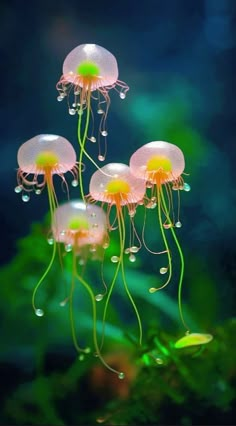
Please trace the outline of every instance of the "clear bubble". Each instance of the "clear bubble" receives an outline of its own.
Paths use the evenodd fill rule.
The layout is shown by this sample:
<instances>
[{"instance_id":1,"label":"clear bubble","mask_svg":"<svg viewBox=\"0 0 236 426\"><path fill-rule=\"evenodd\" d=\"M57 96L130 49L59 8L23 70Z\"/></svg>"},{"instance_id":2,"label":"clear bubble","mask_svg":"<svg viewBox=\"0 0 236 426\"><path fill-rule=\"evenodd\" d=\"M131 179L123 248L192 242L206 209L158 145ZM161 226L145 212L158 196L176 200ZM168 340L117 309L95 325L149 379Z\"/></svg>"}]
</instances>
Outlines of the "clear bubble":
<instances>
[{"instance_id":1,"label":"clear bubble","mask_svg":"<svg viewBox=\"0 0 236 426\"><path fill-rule=\"evenodd\" d=\"M109 133L105 130L101 131L101 133L102 136L107 136L108 134Z\"/></svg>"},{"instance_id":2,"label":"clear bubble","mask_svg":"<svg viewBox=\"0 0 236 426\"><path fill-rule=\"evenodd\" d=\"M130 249L131 252L133 253L137 253L139 250L140 249L136 246L132 246Z\"/></svg>"},{"instance_id":3,"label":"clear bubble","mask_svg":"<svg viewBox=\"0 0 236 426\"><path fill-rule=\"evenodd\" d=\"M95 300L98 302L102 300L104 296L102 295L104 294L98 294L95 296Z\"/></svg>"},{"instance_id":4,"label":"clear bubble","mask_svg":"<svg viewBox=\"0 0 236 426\"><path fill-rule=\"evenodd\" d=\"M40 190L42 189L36 189L35 192L36 195L40 195L42 191Z\"/></svg>"},{"instance_id":5,"label":"clear bubble","mask_svg":"<svg viewBox=\"0 0 236 426\"><path fill-rule=\"evenodd\" d=\"M104 161L105 159L106 158L102 155L98 155L98 160L100 161Z\"/></svg>"},{"instance_id":6,"label":"clear bubble","mask_svg":"<svg viewBox=\"0 0 236 426\"><path fill-rule=\"evenodd\" d=\"M61 102L64 98L64 95L60 94L62 95L60 95L57 97L57 101Z\"/></svg>"},{"instance_id":7,"label":"clear bubble","mask_svg":"<svg viewBox=\"0 0 236 426\"><path fill-rule=\"evenodd\" d=\"M16 193L20 193L22 191L22 187L20 186L16 186L14 190Z\"/></svg>"},{"instance_id":8,"label":"clear bubble","mask_svg":"<svg viewBox=\"0 0 236 426\"><path fill-rule=\"evenodd\" d=\"M36 316L41 317L44 315L44 311L41 309L35 309L35 312Z\"/></svg>"},{"instance_id":9,"label":"clear bubble","mask_svg":"<svg viewBox=\"0 0 236 426\"><path fill-rule=\"evenodd\" d=\"M122 92L121 92L119 96L120 96L121 99L125 99L126 98L126 94Z\"/></svg>"},{"instance_id":10,"label":"clear bubble","mask_svg":"<svg viewBox=\"0 0 236 426\"><path fill-rule=\"evenodd\" d=\"M28 202L30 200L30 196L26 194L23 194L22 197L22 201L24 202Z\"/></svg>"},{"instance_id":11,"label":"clear bubble","mask_svg":"<svg viewBox=\"0 0 236 426\"><path fill-rule=\"evenodd\" d=\"M165 267L161 267L160 270L160 274L166 274L168 270L169 269Z\"/></svg>"},{"instance_id":12,"label":"clear bubble","mask_svg":"<svg viewBox=\"0 0 236 426\"><path fill-rule=\"evenodd\" d=\"M71 183L72 187L77 187L78 185L79 184L77 179L74 179L74 181L73 179Z\"/></svg>"},{"instance_id":13,"label":"clear bubble","mask_svg":"<svg viewBox=\"0 0 236 426\"><path fill-rule=\"evenodd\" d=\"M47 240L47 241L49 245L53 245L54 243L54 239L51 237L50 236Z\"/></svg>"},{"instance_id":14,"label":"clear bubble","mask_svg":"<svg viewBox=\"0 0 236 426\"><path fill-rule=\"evenodd\" d=\"M98 114L103 114L104 112L100 107L97 111Z\"/></svg>"},{"instance_id":15,"label":"clear bubble","mask_svg":"<svg viewBox=\"0 0 236 426\"><path fill-rule=\"evenodd\" d=\"M136 256L133 254L132 253L129 257L129 261L132 263L134 263L136 260Z\"/></svg>"},{"instance_id":16,"label":"clear bubble","mask_svg":"<svg viewBox=\"0 0 236 426\"><path fill-rule=\"evenodd\" d=\"M119 261L119 257L117 256L112 256L111 258L111 262L114 263L118 263Z\"/></svg>"},{"instance_id":17,"label":"clear bubble","mask_svg":"<svg viewBox=\"0 0 236 426\"><path fill-rule=\"evenodd\" d=\"M91 135L90 140L92 143L96 143L96 139L93 135L92 137Z\"/></svg>"},{"instance_id":18,"label":"clear bubble","mask_svg":"<svg viewBox=\"0 0 236 426\"><path fill-rule=\"evenodd\" d=\"M190 185L188 183L184 183L183 188L184 191L189 192L191 189Z\"/></svg>"},{"instance_id":19,"label":"clear bubble","mask_svg":"<svg viewBox=\"0 0 236 426\"><path fill-rule=\"evenodd\" d=\"M125 378L125 374L122 372L121 371L118 375L118 378L122 380Z\"/></svg>"},{"instance_id":20,"label":"clear bubble","mask_svg":"<svg viewBox=\"0 0 236 426\"><path fill-rule=\"evenodd\" d=\"M182 223L179 221L178 220L175 224L176 229L177 228L181 228L182 227Z\"/></svg>"},{"instance_id":21,"label":"clear bubble","mask_svg":"<svg viewBox=\"0 0 236 426\"><path fill-rule=\"evenodd\" d=\"M69 108L69 114L71 115L75 115L76 114L76 110L73 108Z\"/></svg>"},{"instance_id":22,"label":"clear bubble","mask_svg":"<svg viewBox=\"0 0 236 426\"><path fill-rule=\"evenodd\" d=\"M72 244L66 244L65 247L65 251L67 252L71 252L73 247Z\"/></svg>"},{"instance_id":23,"label":"clear bubble","mask_svg":"<svg viewBox=\"0 0 236 426\"><path fill-rule=\"evenodd\" d=\"M72 107L75 108L76 108L77 104L74 102L73 104L72 102Z\"/></svg>"}]
</instances>

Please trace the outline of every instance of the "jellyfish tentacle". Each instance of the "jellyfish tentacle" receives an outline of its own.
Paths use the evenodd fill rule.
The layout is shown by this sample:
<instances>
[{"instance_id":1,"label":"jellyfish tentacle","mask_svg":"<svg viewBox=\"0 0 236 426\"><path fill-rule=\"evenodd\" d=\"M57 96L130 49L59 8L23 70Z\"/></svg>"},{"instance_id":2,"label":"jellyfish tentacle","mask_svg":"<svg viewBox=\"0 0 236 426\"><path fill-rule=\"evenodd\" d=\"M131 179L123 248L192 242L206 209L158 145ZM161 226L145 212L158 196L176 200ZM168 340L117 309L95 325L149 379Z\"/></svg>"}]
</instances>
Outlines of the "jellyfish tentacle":
<instances>
[{"instance_id":1,"label":"jellyfish tentacle","mask_svg":"<svg viewBox=\"0 0 236 426\"><path fill-rule=\"evenodd\" d=\"M125 376L123 372L116 370L106 363L100 351L97 338L97 320L96 303L93 291L92 290L88 283L85 281L83 277L79 275L77 269L76 271L76 276L78 280L84 287L87 291L90 297L92 305L93 317L93 339L96 352L97 355L100 360L105 367L114 373L118 375L118 378L123 379Z\"/></svg>"},{"instance_id":2,"label":"jellyfish tentacle","mask_svg":"<svg viewBox=\"0 0 236 426\"><path fill-rule=\"evenodd\" d=\"M157 200L158 216L158 220L161 233L163 242L165 247L165 252L167 253L168 263L168 277L166 281L161 287L155 288L153 287L149 289L149 293L153 293L162 289L166 287L169 283L172 277L172 261L169 247L167 239L163 228L162 217L161 212L162 214L162 209L164 209L164 213L169 223L170 222L169 213L168 214L168 209L165 202L165 198L163 193L162 186L157 184ZM164 203L163 201L164 198Z\"/></svg>"},{"instance_id":3,"label":"jellyfish tentacle","mask_svg":"<svg viewBox=\"0 0 236 426\"><path fill-rule=\"evenodd\" d=\"M74 346L78 353L88 353L90 352L90 348L81 348L78 343L75 330L74 314L73 309L73 300L75 284L75 278L77 270L76 267L76 256L73 249L72 257L73 255L73 271L71 283L71 289L69 299L69 312L71 329L73 344L74 342Z\"/></svg>"},{"instance_id":4,"label":"jellyfish tentacle","mask_svg":"<svg viewBox=\"0 0 236 426\"><path fill-rule=\"evenodd\" d=\"M120 253L120 257L121 271L123 282L125 289L126 292L135 312L137 318L139 329L139 344L142 345L142 325L139 313L137 307L133 298L129 290L125 275L124 264L124 256L123 256L125 245L125 224L123 215L122 210L120 206L117 206L118 213L117 218L118 216L118 222L119 232L120 244L121 248Z\"/></svg>"},{"instance_id":5,"label":"jellyfish tentacle","mask_svg":"<svg viewBox=\"0 0 236 426\"><path fill-rule=\"evenodd\" d=\"M39 312L41 314L38 316L43 316L44 313L43 310L36 308L35 303L35 299L37 291L41 284L42 283L49 272L52 266L55 259L57 245L55 239L53 239L53 249L50 261L44 273L36 285L33 292L32 297L32 306L37 316ZM56 206L55 198L52 190L48 184L47 186L50 211L51 221L55 210Z\"/></svg>"},{"instance_id":6,"label":"jellyfish tentacle","mask_svg":"<svg viewBox=\"0 0 236 426\"><path fill-rule=\"evenodd\" d=\"M179 252L181 266L178 287L178 303L180 316L182 323L188 332L189 332L189 328L184 318L182 304L182 290L184 273L185 265L183 253L177 237L173 227L170 228L174 240L176 245ZM165 198L162 191L161 193L161 201L163 204L165 211L166 207Z\"/></svg>"}]
</instances>

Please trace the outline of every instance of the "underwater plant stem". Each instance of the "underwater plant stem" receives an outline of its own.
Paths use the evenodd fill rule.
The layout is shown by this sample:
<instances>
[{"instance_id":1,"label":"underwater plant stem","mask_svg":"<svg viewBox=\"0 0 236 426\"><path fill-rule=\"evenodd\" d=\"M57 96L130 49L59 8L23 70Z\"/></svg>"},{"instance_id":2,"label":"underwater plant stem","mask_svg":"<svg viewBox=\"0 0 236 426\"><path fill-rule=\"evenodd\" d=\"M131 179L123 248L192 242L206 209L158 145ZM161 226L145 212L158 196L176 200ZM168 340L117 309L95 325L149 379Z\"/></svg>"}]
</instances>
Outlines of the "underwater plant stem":
<instances>
[{"instance_id":1,"label":"underwater plant stem","mask_svg":"<svg viewBox=\"0 0 236 426\"><path fill-rule=\"evenodd\" d=\"M100 351L97 339L97 322L96 303L94 293L89 285L84 279L83 277L78 274L77 269L76 271L76 276L78 280L84 287L87 291L90 297L92 305L93 317L93 339L96 352L97 355L100 360L105 367L114 373L117 374L120 379L124 379L124 373L122 372L117 371L107 364L102 355Z\"/></svg>"},{"instance_id":2,"label":"underwater plant stem","mask_svg":"<svg viewBox=\"0 0 236 426\"><path fill-rule=\"evenodd\" d=\"M171 225L170 229L179 253L181 266L178 287L178 303L180 316L182 323L188 332L189 332L189 328L186 323L184 319L182 305L182 289L185 265L183 253L181 248L177 237L175 232L172 225ZM160 196L161 194L161 201L165 211L167 213L166 217L170 223L170 220L166 206L165 199L163 192L161 191Z\"/></svg>"},{"instance_id":3,"label":"underwater plant stem","mask_svg":"<svg viewBox=\"0 0 236 426\"><path fill-rule=\"evenodd\" d=\"M124 218L123 216L121 207L120 206L117 210L118 226L119 230L120 244L121 249L120 252L120 260L122 277L125 290L132 305L136 315L138 323L139 329L139 344L142 345L142 325L139 313L136 305L129 290L125 275L124 264L124 254L123 256L125 245L125 225Z\"/></svg>"}]
</instances>

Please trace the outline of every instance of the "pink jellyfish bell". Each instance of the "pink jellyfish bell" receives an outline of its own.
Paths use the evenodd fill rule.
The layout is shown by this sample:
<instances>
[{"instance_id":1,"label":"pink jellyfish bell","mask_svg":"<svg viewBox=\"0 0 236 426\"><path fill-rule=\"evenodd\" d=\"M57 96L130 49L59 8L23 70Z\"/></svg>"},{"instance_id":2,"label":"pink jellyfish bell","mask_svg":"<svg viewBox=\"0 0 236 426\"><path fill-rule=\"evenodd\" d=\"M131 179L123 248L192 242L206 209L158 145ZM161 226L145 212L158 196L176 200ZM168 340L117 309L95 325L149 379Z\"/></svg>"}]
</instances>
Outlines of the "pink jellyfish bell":
<instances>
[{"instance_id":1,"label":"pink jellyfish bell","mask_svg":"<svg viewBox=\"0 0 236 426\"><path fill-rule=\"evenodd\" d=\"M107 235L106 226L106 215L102 208L98 206L89 204L85 204L80 200L74 200L58 206L54 214L52 228L53 238L60 243L64 243L66 252L75 250L76 255L82 255L82 250L85 246L89 246L92 252L96 252L96 247L103 245Z\"/></svg>"},{"instance_id":2,"label":"pink jellyfish bell","mask_svg":"<svg viewBox=\"0 0 236 426\"><path fill-rule=\"evenodd\" d=\"M17 176L18 185L15 189L15 192L22 193L22 200L26 202L29 201L29 193L34 190L37 195L41 193L45 186L47 186L49 199L51 213L55 208L56 204L56 197L53 182L53 175L57 175L61 177L64 183L66 183L64 176L65 172L71 172L73 177L72 186L78 186L77 175L76 154L73 147L68 140L61 136L50 134L42 134L34 137L22 144L18 151L17 158L19 166Z\"/></svg>"},{"instance_id":3,"label":"pink jellyfish bell","mask_svg":"<svg viewBox=\"0 0 236 426\"><path fill-rule=\"evenodd\" d=\"M179 206L178 209L178 216L176 220L173 210L173 199L171 189L176 190L190 190L190 186L183 182L182 174L184 170L185 164L184 156L182 152L176 145L163 141L154 141L144 145L135 152L130 159L130 169L133 175L145 182L148 188L151 188L151 197L147 205L148 208L155 208L157 205L157 214L160 231L164 245L168 260L168 265L160 268L160 273L164 274L168 272L168 277L165 283L160 287L153 287L148 290L152 293L165 287L170 282L172 275L172 259L167 238L165 234L165 229L170 229L179 253L181 267L180 271L178 297L180 315L183 325L188 329L183 317L182 308L181 294L184 271L184 259L182 251L173 227L179 228L182 226L179 217Z\"/></svg>"},{"instance_id":4,"label":"pink jellyfish bell","mask_svg":"<svg viewBox=\"0 0 236 426\"><path fill-rule=\"evenodd\" d=\"M130 169L127 165L120 163L110 163L95 172L92 176L90 182L90 195L91 199L102 202L102 205L107 205L108 222L110 222L110 216L111 208L115 207L115 222L117 224L119 235L120 248L119 252L111 257L111 261L117 265L112 282L110 286L104 310L103 322L105 323L106 314L110 298L120 269L125 290L132 305L138 321L140 333L140 344L142 339L142 327L138 311L127 284L125 275L124 264L124 255L126 239L126 230L125 219L123 209L127 208L133 225L133 217L135 213L136 206L142 201L145 193L145 182L137 178L131 174ZM138 251L138 247L132 245L127 251L132 253L130 259L132 262L136 259L133 253ZM114 228L114 222L112 227L110 224L110 230Z\"/></svg>"},{"instance_id":5,"label":"pink jellyfish bell","mask_svg":"<svg viewBox=\"0 0 236 426\"><path fill-rule=\"evenodd\" d=\"M120 98L124 99L129 88L126 84L118 79L118 68L116 59L114 55L104 48L95 44L82 44L73 49L67 56L63 64L63 74L56 86L59 93L58 101L62 101L65 98L67 98L69 113L72 115L78 114L78 140L80 147L79 164L82 165L84 154L97 167L96 163L87 151L85 147L87 139L94 143L98 140L98 157L99 161L104 161L107 149L106 144L106 138L108 134L106 121L110 103L109 90L114 89L119 92ZM92 104L94 104L99 117L98 132L94 133L95 122L97 121L94 114L94 109ZM84 201L84 196L83 185L80 166L80 183L81 195ZM104 148L101 147L101 137L104 142ZM86 108L86 115L83 121L83 113Z\"/></svg>"}]
</instances>

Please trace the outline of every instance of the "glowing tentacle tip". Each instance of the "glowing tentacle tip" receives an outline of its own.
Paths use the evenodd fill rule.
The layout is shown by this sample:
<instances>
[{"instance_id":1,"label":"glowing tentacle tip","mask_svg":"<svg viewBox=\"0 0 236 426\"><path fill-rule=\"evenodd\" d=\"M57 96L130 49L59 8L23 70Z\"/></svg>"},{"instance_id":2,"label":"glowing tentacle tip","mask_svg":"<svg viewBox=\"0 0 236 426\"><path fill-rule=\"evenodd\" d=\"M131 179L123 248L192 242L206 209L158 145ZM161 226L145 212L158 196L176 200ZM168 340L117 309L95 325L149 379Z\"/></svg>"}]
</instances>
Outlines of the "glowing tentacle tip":
<instances>
[{"instance_id":1,"label":"glowing tentacle tip","mask_svg":"<svg viewBox=\"0 0 236 426\"><path fill-rule=\"evenodd\" d=\"M122 372L121 371L118 375L118 377L121 381L122 380L125 378L125 374Z\"/></svg>"},{"instance_id":2,"label":"glowing tentacle tip","mask_svg":"<svg viewBox=\"0 0 236 426\"><path fill-rule=\"evenodd\" d=\"M178 349L190 346L206 344L210 342L213 338L214 337L210 334L198 333L190 333L185 336L181 338L176 342L175 343L174 347Z\"/></svg>"},{"instance_id":3,"label":"glowing tentacle tip","mask_svg":"<svg viewBox=\"0 0 236 426\"><path fill-rule=\"evenodd\" d=\"M153 288L149 288L149 293L153 293L157 291L159 289L155 288L151 287Z\"/></svg>"},{"instance_id":4,"label":"glowing tentacle tip","mask_svg":"<svg viewBox=\"0 0 236 426\"><path fill-rule=\"evenodd\" d=\"M41 309L35 309L35 315L39 317L45 316L44 315L44 311Z\"/></svg>"}]
</instances>

